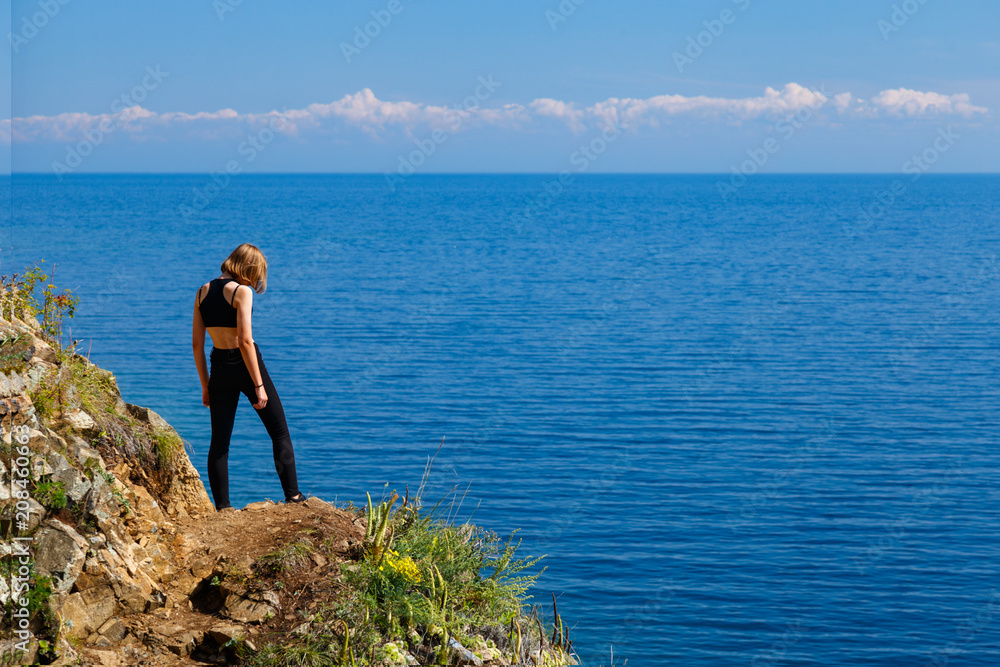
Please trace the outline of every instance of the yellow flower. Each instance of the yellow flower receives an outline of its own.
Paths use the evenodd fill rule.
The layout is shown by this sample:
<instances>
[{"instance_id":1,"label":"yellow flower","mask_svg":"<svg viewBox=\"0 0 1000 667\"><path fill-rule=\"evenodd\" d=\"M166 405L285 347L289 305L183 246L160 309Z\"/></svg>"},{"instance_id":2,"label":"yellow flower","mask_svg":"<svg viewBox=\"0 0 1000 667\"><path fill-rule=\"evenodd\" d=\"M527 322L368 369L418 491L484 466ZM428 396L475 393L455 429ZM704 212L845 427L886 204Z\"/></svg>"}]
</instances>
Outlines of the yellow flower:
<instances>
[{"instance_id":1,"label":"yellow flower","mask_svg":"<svg viewBox=\"0 0 1000 667\"><path fill-rule=\"evenodd\" d=\"M411 583L419 583L421 579L419 568L415 561L409 556L399 559L394 559L387 556L386 560L391 567L397 572L403 575L406 580ZM397 556L398 552L390 552Z\"/></svg>"}]
</instances>

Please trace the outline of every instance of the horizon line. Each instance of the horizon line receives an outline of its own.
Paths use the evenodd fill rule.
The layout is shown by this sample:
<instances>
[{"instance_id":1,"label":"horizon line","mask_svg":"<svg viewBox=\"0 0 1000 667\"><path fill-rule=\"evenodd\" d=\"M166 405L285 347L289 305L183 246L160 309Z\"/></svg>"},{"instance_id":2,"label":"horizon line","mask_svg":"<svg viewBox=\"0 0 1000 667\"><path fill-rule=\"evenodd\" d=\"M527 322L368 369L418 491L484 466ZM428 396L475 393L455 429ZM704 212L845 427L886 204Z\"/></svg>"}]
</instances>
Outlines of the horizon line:
<instances>
[{"instance_id":1,"label":"horizon line","mask_svg":"<svg viewBox=\"0 0 1000 667\"><path fill-rule=\"evenodd\" d=\"M218 175L219 171L125 171L89 172L65 174L57 174L47 171L21 171L0 173L0 177L27 176L48 176L59 179L94 176L119 176L138 175L161 176L181 175L208 176ZM252 172L227 175L233 178L260 176L328 176L332 175L349 176L393 176L395 171L271 171L269 172ZM567 170L559 171L499 171L424 172L407 175L406 179L424 176L558 176ZM710 176L729 177L732 172L702 172L698 171L684 172L678 171L594 172L585 173L569 171L573 177L604 176ZM799 171L797 172L758 172L753 176L815 176L819 175L840 176L873 176L906 175L899 171ZM951 176L972 175L979 176L1000 175L999 171L965 171L926 173L921 177L936 176Z\"/></svg>"}]
</instances>

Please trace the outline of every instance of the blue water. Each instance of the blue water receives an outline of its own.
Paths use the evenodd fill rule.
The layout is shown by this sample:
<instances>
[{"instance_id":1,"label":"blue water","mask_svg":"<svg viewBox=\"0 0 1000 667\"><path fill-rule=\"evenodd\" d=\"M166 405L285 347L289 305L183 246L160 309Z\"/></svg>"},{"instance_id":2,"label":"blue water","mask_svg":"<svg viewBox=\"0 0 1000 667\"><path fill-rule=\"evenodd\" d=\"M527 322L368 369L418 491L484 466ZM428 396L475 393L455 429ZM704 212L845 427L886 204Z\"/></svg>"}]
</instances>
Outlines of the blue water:
<instances>
[{"instance_id":1,"label":"blue water","mask_svg":"<svg viewBox=\"0 0 1000 667\"><path fill-rule=\"evenodd\" d=\"M548 555L534 598L549 613L553 591L586 664L612 664L653 665L1000 665L1000 469L998 387L1000 372L1000 176L923 176L866 220L858 216L891 190L895 176L756 176L726 201L712 176L579 176L556 194L547 176L412 176L391 192L381 176L242 176L215 194L206 175L75 176L64 179L24 175L13 178L13 249L3 249L4 274L40 259L82 300L70 333L94 362L115 372L126 400L155 408L189 441L202 479L211 430L189 344L194 294L238 243L253 242L270 258L268 291L255 297L253 333L285 406L304 492L361 505L365 491L416 489L427 458L445 438L426 497L434 501L457 484L465 501L454 512L503 534L519 528L522 555ZM232 503L282 498L265 430L246 401L240 405L230 458ZM185 218L197 190L211 193L210 202Z\"/></svg>"}]
</instances>

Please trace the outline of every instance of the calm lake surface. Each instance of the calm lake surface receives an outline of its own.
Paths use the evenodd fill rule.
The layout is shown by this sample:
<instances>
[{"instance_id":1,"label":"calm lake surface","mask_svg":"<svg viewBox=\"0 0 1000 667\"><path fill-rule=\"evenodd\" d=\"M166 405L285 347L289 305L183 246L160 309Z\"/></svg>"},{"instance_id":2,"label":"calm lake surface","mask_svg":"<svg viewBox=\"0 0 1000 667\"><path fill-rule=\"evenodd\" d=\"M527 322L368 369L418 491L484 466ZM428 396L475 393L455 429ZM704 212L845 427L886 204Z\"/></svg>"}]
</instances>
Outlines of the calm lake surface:
<instances>
[{"instance_id":1,"label":"calm lake surface","mask_svg":"<svg viewBox=\"0 0 1000 667\"><path fill-rule=\"evenodd\" d=\"M725 200L714 176L578 176L558 193L553 175L411 176L392 190L381 175L247 175L214 192L208 175L15 175L2 273L20 272L38 260L81 299L76 317L67 322L83 353L116 375L126 400L154 408L188 441L205 484L210 425L192 355L190 335L195 292L240 242L257 244L269 258L268 290L254 296L253 332L287 413L302 492L344 502L418 486L427 459L444 439L425 498L434 502L457 485L465 499L454 515L523 539L519 554L548 556L533 599L550 615L552 592L587 665L630 665L1000 665L1000 339L1000 176L756 176ZM247 400L241 398L229 460L233 505L282 497L265 430Z\"/></svg>"}]
</instances>

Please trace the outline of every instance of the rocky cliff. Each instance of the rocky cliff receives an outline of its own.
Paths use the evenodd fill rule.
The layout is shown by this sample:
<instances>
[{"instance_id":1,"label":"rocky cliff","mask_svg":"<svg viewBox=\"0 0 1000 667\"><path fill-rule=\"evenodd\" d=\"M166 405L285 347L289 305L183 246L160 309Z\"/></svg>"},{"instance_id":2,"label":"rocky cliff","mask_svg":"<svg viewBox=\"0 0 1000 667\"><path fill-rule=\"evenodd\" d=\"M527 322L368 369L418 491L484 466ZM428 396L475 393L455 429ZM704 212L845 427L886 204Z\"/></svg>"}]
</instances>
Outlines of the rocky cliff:
<instances>
[{"instance_id":1,"label":"rocky cliff","mask_svg":"<svg viewBox=\"0 0 1000 667\"><path fill-rule=\"evenodd\" d=\"M167 665L200 664L510 664L523 661L571 664L568 639L558 619L550 640L539 619L516 611L476 627L461 624L462 636L447 591L460 591L459 581L479 578L475 568L446 582L436 565L399 556L387 546L368 567L378 536L368 524L369 512L336 507L314 496L301 504L258 503L217 514L177 432L152 410L124 401L112 374L73 352L54 349L46 343L35 320L0 319L0 414L3 437L0 454L0 526L4 534L0 600L7 612L3 622L2 664ZM378 607L387 597L358 590L359 570L380 575L391 571L407 587L398 610ZM441 558L456 558L469 531ZM440 611L440 625L417 621ZM427 610L412 609L426 600Z\"/></svg>"}]
</instances>

